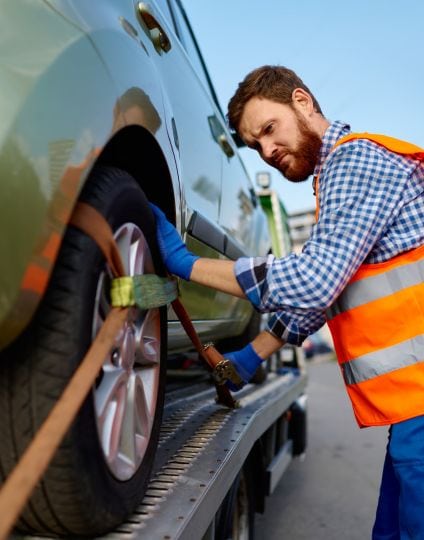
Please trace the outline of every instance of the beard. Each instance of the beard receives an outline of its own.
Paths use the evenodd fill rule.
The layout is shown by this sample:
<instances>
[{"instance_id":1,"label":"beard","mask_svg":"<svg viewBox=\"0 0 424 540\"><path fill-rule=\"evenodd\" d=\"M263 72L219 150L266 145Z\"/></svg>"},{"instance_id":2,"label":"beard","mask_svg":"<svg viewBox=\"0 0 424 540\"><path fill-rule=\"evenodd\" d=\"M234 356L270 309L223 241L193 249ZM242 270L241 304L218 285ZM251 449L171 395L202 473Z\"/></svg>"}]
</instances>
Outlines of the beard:
<instances>
[{"instance_id":1,"label":"beard","mask_svg":"<svg viewBox=\"0 0 424 540\"><path fill-rule=\"evenodd\" d=\"M315 167L318 162L320 150L322 145L322 140L319 135L310 129L301 115L294 109L297 120L299 135L299 142L296 148L290 150L289 154L291 158L289 163L286 165L277 166L278 170L283 174L286 179L292 182L301 182L306 180L313 174Z\"/></svg>"}]
</instances>

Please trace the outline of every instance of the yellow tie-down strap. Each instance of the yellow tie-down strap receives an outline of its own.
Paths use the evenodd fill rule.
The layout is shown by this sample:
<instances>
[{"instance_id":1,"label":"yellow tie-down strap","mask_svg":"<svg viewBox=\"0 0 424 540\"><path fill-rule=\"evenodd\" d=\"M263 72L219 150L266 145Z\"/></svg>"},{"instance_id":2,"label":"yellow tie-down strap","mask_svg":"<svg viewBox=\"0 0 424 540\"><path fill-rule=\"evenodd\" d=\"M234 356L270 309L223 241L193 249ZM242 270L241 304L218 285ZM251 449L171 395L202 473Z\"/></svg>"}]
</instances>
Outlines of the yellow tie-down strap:
<instances>
[{"instance_id":1,"label":"yellow tie-down strap","mask_svg":"<svg viewBox=\"0 0 424 540\"><path fill-rule=\"evenodd\" d=\"M140 309L145 310L162 306L170 303L179 296L177 279L169 277L160 277L155 274L143 274L141 275L119 277L113 279L111 285L111 302L113 307L127 307L136 306Z\"/></svg>"}]
</instances>

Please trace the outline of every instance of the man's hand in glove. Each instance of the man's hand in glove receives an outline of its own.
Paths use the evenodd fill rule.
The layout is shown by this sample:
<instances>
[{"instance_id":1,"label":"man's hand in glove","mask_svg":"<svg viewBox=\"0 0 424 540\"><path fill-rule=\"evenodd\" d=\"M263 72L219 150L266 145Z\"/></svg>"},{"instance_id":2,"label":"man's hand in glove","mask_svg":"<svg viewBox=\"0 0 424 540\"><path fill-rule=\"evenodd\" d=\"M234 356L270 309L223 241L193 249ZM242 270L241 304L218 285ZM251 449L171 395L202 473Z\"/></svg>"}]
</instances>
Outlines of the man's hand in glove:
<instances>
[{"instance_id":1,"label":"man's hand in glove","mask_svg":"<svg viewBox=\"0 0 424 540\"><path fill-rule=\"evenodd\" d=\"M150 207L155 215L156 221L157 237L159 247L164 264L169 272L188 281L190 277L194 262L199 258L188 250L174 226L168 221L164 213L154 204L150 203Z\"/></svg>"},{"instance_id":2,"label":"man's hand in glove","mask_svg":"<svg viewBox=\"0 0 424 540\"><path fill-rule=\"evenodd\" d=\"M223 354L224 358L230 360L234 366L237 372L245 384L252 378L260 364L261 364L263 360L255 351L251 343L250 342L247 346L240 350ZM230 390L235 391L242 389L231 382L232 381L227 380L225 384Z\"/></svg>"}]
</instances>

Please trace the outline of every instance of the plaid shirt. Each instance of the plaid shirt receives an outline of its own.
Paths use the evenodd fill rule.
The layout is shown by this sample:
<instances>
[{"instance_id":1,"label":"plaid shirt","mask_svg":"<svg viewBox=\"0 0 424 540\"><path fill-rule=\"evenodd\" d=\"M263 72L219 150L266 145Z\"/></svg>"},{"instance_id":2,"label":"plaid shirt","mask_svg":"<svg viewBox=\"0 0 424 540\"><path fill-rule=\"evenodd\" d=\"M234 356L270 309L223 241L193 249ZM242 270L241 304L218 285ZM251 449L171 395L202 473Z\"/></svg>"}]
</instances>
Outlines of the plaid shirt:
<instances>
[{"instance_id":1,"label":"plaid shirt","mask_svg":"<svg viewBox=\"0 0 424 540\"><path fill-rule=\"evenodd\" d=\"M258 258L241 258L236 262L235 269L236 278L250 301L260 312L273 312L266 330L290 343L300 345L307 336L316 331L325 323L325 311L336 299L362 263L378 263L389 259L402 252L418 247L424 243L424 163L393 153L370 141L360 139L347 142L329 153L337 140L350 132L350 127L340 122L333 122L326 131L314 175L320 171L319 186L319 219L301 253L297 255L293 253L279 260L272 255Z\"/></svg>"}]
</instances>

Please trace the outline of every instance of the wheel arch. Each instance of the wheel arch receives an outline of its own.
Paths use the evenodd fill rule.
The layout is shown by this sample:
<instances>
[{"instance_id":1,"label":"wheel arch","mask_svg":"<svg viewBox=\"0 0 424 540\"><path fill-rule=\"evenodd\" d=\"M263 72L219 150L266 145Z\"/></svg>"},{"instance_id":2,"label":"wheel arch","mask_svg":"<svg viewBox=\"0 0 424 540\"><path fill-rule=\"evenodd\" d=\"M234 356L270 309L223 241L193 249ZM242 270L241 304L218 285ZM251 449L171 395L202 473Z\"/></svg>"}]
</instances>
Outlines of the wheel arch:
<instances>
[{"instance_id":1,"label":"wheel arch","mask_svg":"<svg viewBox=\"0 0 424 540\"><path fill-rule=\"evenodd\" d=\"M158 143L149 131L142 127L133 125L121 130L108 142L94 165L110 166L119 168L129 173L137 182L146 195L147 199L161 207L170 219L175 223L176 219L176 204L175 189L166 159ZM89 174L86 181L89 181Z\"/></svg>"},{"instance_id":2,"label":"wheel arch","mask_svg":"<svg viewBox=\"0 0 424 540\"><path fill-rule=\"evenodd\" d=\"M179 200L179 187L175 188L164 152L152 134L146 129L138 125L126 126L115 134L104 146L80 185L75 200L75 204L85 184L90 181L91 173L96 166L107 166L119 168L132 175L144 192L148 200L160 206L170 220L176 223L176 205ZM3 334L0 340L0 349L5 348L24 331L30 322L44 295L61 246L66 227L59 234L55 234L55 243L51 251L49 259L44 266L43 271L47 276L40 285L37 294L28 294L21 289L11 310L0 326Z\"/></svg>"}]
</instances>

